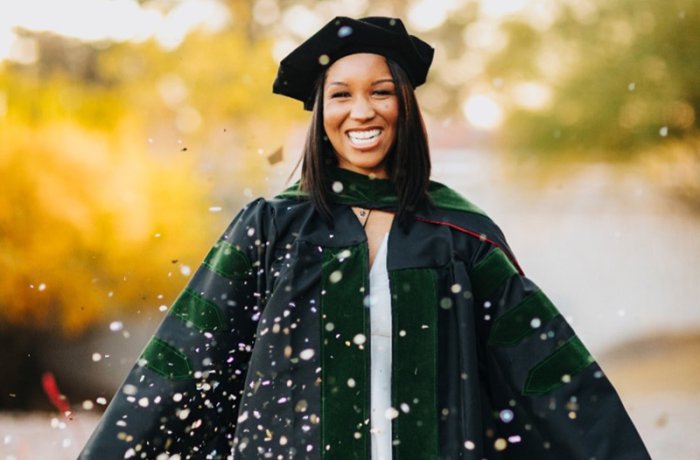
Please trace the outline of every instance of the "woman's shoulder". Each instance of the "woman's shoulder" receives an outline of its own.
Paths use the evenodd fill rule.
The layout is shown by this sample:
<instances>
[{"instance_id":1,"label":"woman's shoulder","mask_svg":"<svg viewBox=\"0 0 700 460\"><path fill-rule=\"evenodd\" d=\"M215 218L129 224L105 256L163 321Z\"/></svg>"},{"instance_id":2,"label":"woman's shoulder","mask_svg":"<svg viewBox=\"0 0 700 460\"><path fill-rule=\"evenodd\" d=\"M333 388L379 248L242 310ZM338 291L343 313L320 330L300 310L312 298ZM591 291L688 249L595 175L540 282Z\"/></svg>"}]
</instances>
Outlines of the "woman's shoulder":
<instances>
[{"instance_id":1,"label":"woman's shoulder","mask_svg":"<svg viewBox=\"0 0 700 460\"><path fill-rule=\"evenodd\" d=\"M481 208L450 187L435 181L431 181L429 191L432 207L424 214L418 214L418 219L429 223L446 226L452 229L455 237L478 240L480 246L482 246L483 253L488 253L490 249L497 248L504 252L517 265L502 230L492 218Z\"/></svg>"},{"instance_id":2,"label":"woman's shoulder","mask_svg":"<svg viewBox=\"0 0 700 460\"><path fill-rule=\"evenodd\" d=\"M490 228L494 230L500 231L495 223L487 213L480 207L455 190L444 184L431 180L428 191L431 205L427 215L442 219L446 219L447 222L457 225L474 226L485 229Z\"/></svg>"},{"instance_id":3,"label":"woman's shoulder","mask_svg":"<svg viewBox=\"0 0 700 460\"><path fill-rule=\"evenodd\" d=\"M430 180L428 193L434 206L441 209L456 211L488 217L486 213L478 206L453 189L446 185L436 181Z\"/></svg>"},{"instance_id":4,"label":"woman's shoulder","mask_svg":"<svg viewBox=\"0 0 700 460\"><path fill-rule=\"evenodd\" d=\"M271 197L260 197L256 198L244 205L233 220L252 216L274 218L276 214L282 211L287 211L294 207L301 205L306 206L310 205L307 194L299 190L298 184L294 184L281 192Z\"/></svg>"},{"instance_id":5,"label":"woman's shoulder","mask_svg":"<svg viewBox=\"0 0 700 460\"><path fill-rule=\"evenodd\" d=\"M312 210L312 205L308 198L295 187L291 187L272 197L259 197L245 204L233 218L229 225L229 229L237 228L252 232L251 228L255 228L259 236L270 238L276 233L288 227L290 222L308 215Z\"/></svg>"}]
</instances>

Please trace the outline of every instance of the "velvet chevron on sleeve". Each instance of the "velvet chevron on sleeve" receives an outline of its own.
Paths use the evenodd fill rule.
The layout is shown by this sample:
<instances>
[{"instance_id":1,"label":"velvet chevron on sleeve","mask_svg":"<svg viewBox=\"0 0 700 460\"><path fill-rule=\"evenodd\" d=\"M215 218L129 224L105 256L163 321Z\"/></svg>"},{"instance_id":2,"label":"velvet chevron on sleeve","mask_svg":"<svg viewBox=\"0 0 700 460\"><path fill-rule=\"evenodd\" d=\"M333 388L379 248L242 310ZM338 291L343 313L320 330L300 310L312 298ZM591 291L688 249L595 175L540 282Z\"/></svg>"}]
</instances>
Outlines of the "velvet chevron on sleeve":
<instances>
[{"instance_id":1,"label":"velvet chevron on sleeve","mask_svg":"<svg viewBox=\"0 0 700 460\"><path fill-rule=\"evenodd\" d=\"M561 314L542 290L520 270L499 229L488 221L492 238L481 243L469 271L476 315L482 369L480 379L486 438L483 443L485 457L491 459L646 459L650 458L618 395L594 359Z\"/></svg>"},{"instance_id":2,"label":"velvet chevron on sleeve","mask_svg":"<svg viewBox=\"0 0 700 460\"><path fill-rule=\"evenodd\" d=\"M80 459L154 458L164 452L177 452L195 458L228 454L231 449L237 417L237 411L253 345L257 317L261 310L258 269L264 256L264 246L260 244L266 229L264 201L259 199L241 212L210 251L188 285L178 297L109 405L97 428L80 455Z\"/></svg>"}]
</instances>

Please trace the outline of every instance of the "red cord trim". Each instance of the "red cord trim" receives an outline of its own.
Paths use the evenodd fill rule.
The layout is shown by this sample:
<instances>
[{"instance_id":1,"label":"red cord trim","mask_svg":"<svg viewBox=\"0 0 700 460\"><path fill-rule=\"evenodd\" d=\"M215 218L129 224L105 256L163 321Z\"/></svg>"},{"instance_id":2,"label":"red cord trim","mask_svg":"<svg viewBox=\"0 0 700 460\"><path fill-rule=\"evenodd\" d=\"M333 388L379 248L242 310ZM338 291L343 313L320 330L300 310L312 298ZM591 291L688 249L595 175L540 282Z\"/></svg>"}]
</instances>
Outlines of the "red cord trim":
<instances>
[{"instance_id":1,"label":"red cord trim","mask_svg":"<svg viewBox=\"0 0 700 460\"><path fill-rule=\"evenodd\" d=\"M442 225L477 238L483 241L485 241L502 250L517 269L521 276L524 276L524 272L515 258L507 249L500 244L486 237L486 235L478 233L456 225L448 222L438 221L420 217L416 217L416 220L437 225Z\"/></svg>"}]
</instances>

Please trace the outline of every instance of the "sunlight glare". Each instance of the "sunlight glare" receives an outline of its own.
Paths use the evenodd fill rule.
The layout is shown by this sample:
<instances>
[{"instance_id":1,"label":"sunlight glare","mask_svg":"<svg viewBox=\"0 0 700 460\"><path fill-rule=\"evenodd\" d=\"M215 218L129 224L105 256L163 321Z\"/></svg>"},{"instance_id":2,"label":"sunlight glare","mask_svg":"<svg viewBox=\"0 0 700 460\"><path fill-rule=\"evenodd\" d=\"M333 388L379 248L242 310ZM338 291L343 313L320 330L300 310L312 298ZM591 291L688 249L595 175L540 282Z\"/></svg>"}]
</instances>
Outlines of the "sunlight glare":
<instances>
[{"instance_id":1,"label":"sunlight glare","mask_svg":"<svg viewBox=\"0 0 700 460\"><path fill-rule=\"evenodd\" d=\"M24 0L20 2L13 2L11 7L0 10L0 60L9 59L21 62L12 52L18 46L16 42L22 39L15 34L17 29L38 32L48 32L89 42L110 41L130 41L139 42L155 36L161 45L168 49L172 49L178 46L190 31L198 27L203 27L208 30L217 31L224 27L231 19L227 7L215 0L181 0L166 14L154 8L141 6L136 0L64 0L60 2L48 0ZM81 14L66 14L79 11Z\"/></svg>"},{"instance_id":2,"label":"sunlight glare","mask_svg":"<svg viewBox=\"0 0 700 460\"><path fill-rule=\"evenodd\" d=\"M447 13L451 2L448 0L419 0L410 7L407 17L413 29L419 32L427 31L435 28L443 24L447 17Z\"/></svg>"},{"instance_id":3,"label":"sunlight glare","mask_svg":"<svg viewBox=\"0 0 700 460\"><path fill-rule=\"evenodd\" d=\"M27 0L20 2L14 2L12 8L7 11L8 15L3 22L2 26L12 28L17 27L40 32L45 31L89 41L97 41L107 39L113 39L122 40L126 37L130 37L136 23L133 19L142 11L138 4L134 1L129 0L118 2L102 0L65 0L61 2L57 2L42 0ZM71 11L80 11L80 14L65 14Z\"/></svg>"},{"instance_id":4,"label":"sunlight glare","mask_svg":"<svg viewBox=\"0 0 700 460\"><path fill-rule=\"evenodd\" d=\"M552 91L550 87L542 83L531 81L517 83L513 89L513 99L516 104L524 108L531 110L540 110L547 106L551 100L552 96Z\"/></svg>"},{"instance_id":5,"label":"sunlight glare","mask_svg":"<svg viewBox=\"0 0 700 460\"><path fill-rule=\"evenodd\" d=\"M493 97L483 94L476 94L469 97L462 106L463 112L467 120L475 127L486 130L493 130L499 127L503 120L503 110Z\"/></svg>"},{"instance_id":6,"label":"sunlight glare","mask_svg":"<svg viewBox=\"0 0 700 460\"><path fill-rule=\"evenodd\" d=\"M477 20L465 27L462 36L465 45L471 49L478 50L487 50L491 52L496 52L502 50L508 43L507 37L499 27L499 22L487 20Z\"/></svg>"},{"instance_id":7,"label":"sunlight glare","mask_svg":"<svg viewBox=\"0 0 700 460\"><path fill-rule=\"evenodd\" d=\"M272 54L275 60L279 62L288 54L300 44L299 42L292 39L288 37L283 37L276 40L273 45Z\"/></svg>"},{"instance_id":8,"label":"sunlight glare","mask_svg":"<svg viewBox=\"0 0 700 460\"><path fill-rule=\"evenodd\" d=\"M282 21L286 29L301 37L308 37L309 31L319 29L324 23L320 17L312 10L302 5L296 5L289 8L283 15Z\"/></svg>"},{"instance_id":9,"label":"sunlight glare","mask_svg":"<svg viewBox=\"0 0 700 460\"><path fill-rule=\"evenodd\" d=\"M274 0L259 0L255 2L252 12L254 20L260 24L266 26L274 24L279 19L280 11L276 1Z\"/></svg>"},{"instance_id":10,"label":"sunlight glare","mask_svg":"<svg viewBox=\"0 0 700 460\"><path fill-rule=\"evenodd\" d=\"M527 0L479 0L481 16L482 15L489 18L498 19L521 12L527 5Z\"/></svg>"},{"instance_id":11,"label":"sunlight glare","mask_svg":"<svg viewBox=\"0 0 700 460\"><path fill-rule=\"evenodd\" d=\"M225 6L214 0L184 0L167 13L158 32L156 32L156 37L159 43L167 49L173 49L177 48L191 30L201 27L214 32L223 29L227 24L230 19L228 11Z\"/></svg>"}]
</instances>

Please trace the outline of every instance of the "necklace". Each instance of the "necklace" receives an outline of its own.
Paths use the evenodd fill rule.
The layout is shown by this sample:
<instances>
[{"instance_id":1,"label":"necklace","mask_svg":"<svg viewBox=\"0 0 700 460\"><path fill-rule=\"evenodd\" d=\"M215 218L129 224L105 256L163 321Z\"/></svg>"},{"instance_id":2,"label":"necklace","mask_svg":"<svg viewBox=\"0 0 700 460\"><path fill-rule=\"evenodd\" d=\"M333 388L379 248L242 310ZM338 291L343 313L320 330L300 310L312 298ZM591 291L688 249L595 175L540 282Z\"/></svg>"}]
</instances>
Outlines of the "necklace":
<instances>
[{"instance_id":1,"label":"necklace","mask_svg":"<svg viewBox=\"0 0 700 460\"><path fill-rule=\"evenodd\" d=\"M359 208L357 212L358 215L361 219L363 229L364 229L369 219L372 209L367 209Z\"/></svg>"}]
</instances>

